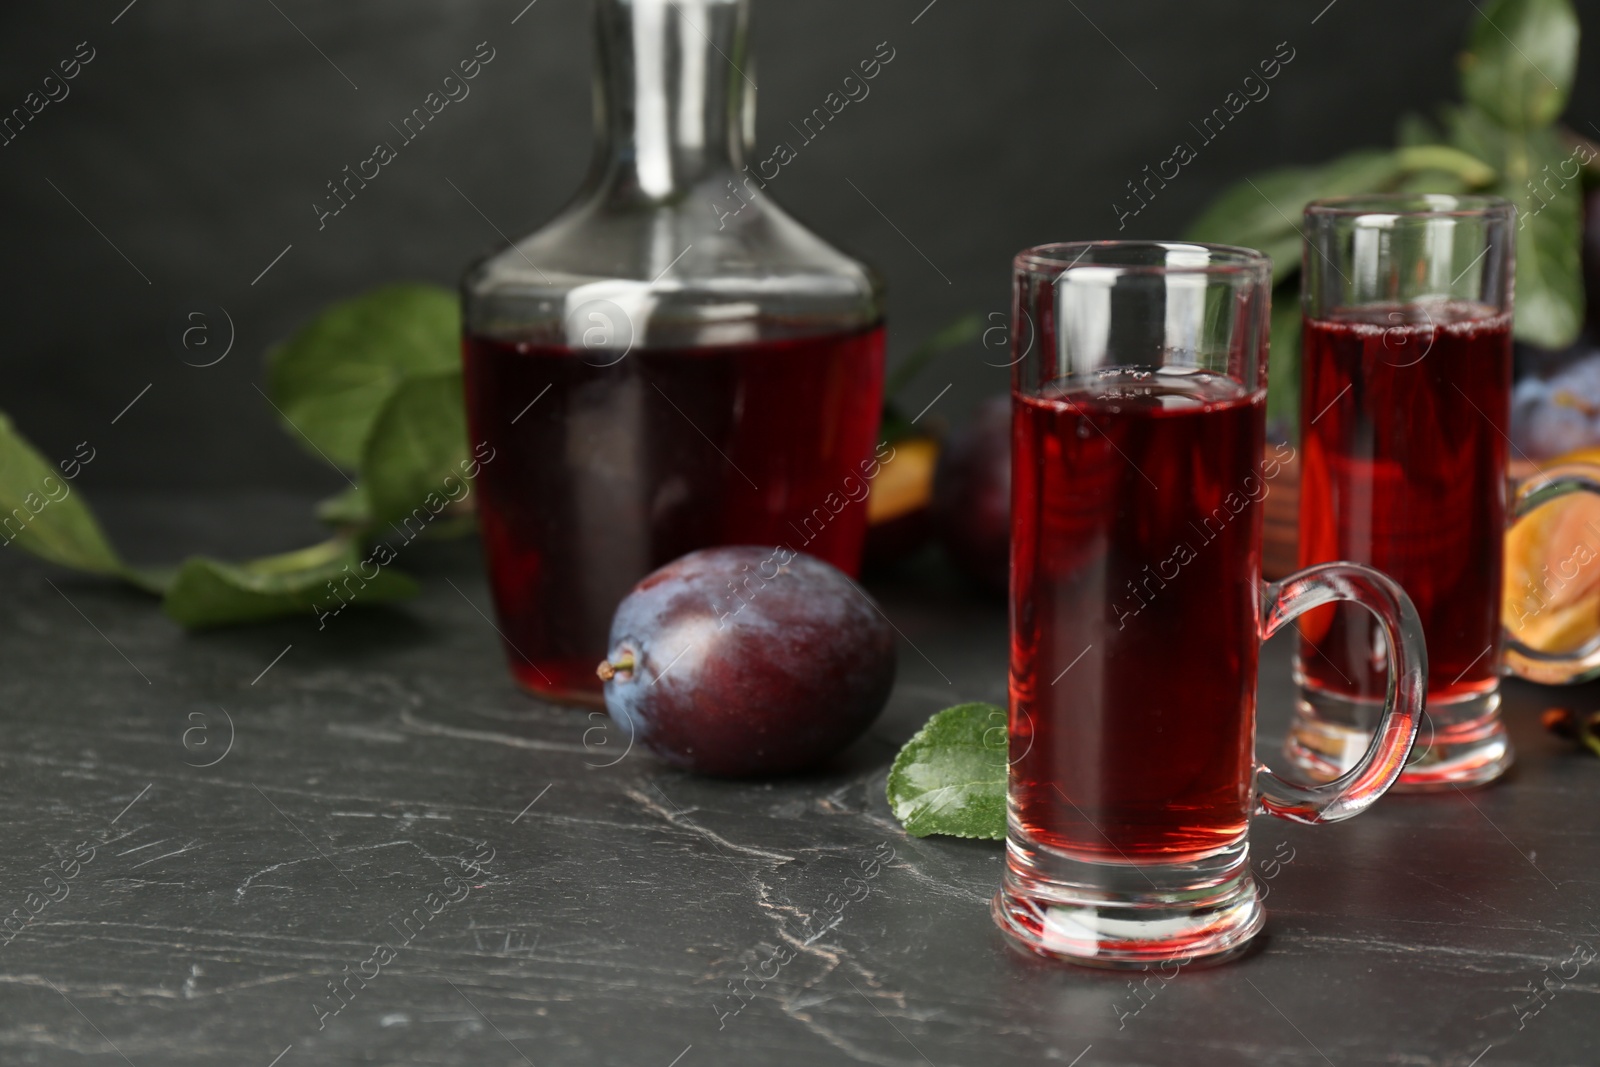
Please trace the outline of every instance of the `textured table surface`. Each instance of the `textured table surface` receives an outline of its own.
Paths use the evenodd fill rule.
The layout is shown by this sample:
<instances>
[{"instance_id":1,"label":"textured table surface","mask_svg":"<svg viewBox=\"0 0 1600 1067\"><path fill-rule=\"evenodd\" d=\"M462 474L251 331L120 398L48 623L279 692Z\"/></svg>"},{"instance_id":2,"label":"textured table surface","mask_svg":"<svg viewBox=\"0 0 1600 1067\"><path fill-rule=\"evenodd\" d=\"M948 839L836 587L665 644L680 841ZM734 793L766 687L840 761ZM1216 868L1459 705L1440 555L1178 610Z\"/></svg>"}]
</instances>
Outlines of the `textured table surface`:
<instances>
[{"instance_id":1,"label":"textured table surface","mask_svg":"<svg viewBox=\"0 0 1600 1067\"><path fill-rule=\"evenodd\" d=\"M421 548L403 563L423 580L424 596L400 609L344 613L320 632L309 619L186 637L140 596L0 552L0 708L4 708L0 912L38 910L19 935L0 934L0 1064L517 1064L736 1065L1058 1063L1064 1065L1409 1064L1594 1065L1600 961L1581 964L1600 943L1600 763L1541 733L1536 713L1553 702L1589 710L1600 692L1509 687L1509 719L1520 762L1503 784L1474 794L1387 798L1366 815L1336 827L1305 828L1263 818L1253 828L1258 869L1271 887L1267 930L1246 959L1164 981L1045 965L1006 949L986 912L1002 859L996 843L904 837L881 795L891 754L933 711L958 699L1001 699L1004 680L1004 611L947 583L896 581L875 589L904 636L893 702L872 733L825 773L763 785L705 781L666 769L582 711L540 704L513 689L502 664L473 543ZM134 558L164 555L158 545L266 551L306 532L302 501L126 501L106 509ZM1262 666L1262 753L1275 753L1289 696L1288 645L1278 640ZM861 865L893 852L861 893Z\"/></svg>"}]
</instances>

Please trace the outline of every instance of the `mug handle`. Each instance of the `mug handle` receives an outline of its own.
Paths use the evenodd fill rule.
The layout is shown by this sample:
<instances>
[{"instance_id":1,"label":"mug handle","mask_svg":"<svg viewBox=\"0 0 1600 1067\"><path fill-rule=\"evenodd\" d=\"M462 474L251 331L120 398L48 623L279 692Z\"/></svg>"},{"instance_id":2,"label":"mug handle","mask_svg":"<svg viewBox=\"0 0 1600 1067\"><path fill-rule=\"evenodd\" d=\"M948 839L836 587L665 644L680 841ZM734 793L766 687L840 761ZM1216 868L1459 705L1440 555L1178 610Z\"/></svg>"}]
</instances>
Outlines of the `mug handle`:
<instances>
[{"instance_id":1,"label":"mug handle","mask_svg":"<svg viewBox=\"0 0 1600 1067\"><path fill-rule=\"evenodd\" d=\"M1387 643L1389 668L1383 713L1368 750L1354 766L1333 781L1318 785L1301 785L1282 778L1263 764L1256 765L1255 780L1258 810L1296 822L1311 824L1339 821L1354 816L1369 806L1398 779L1407 761L1421 721L1427 686L1427 655L1420 618L1410 598L1393 579L1363 564L1331 561L1301 571L1262 589L1261 636L1263 642L1296 617L1310 610L1344 600L1365 607L1377 618Z\"/></svg>"},{"instance_id":2,"label":"mug handle","mask_svg":"<svg viewBox=\"0 0 1600 1067\"><path fill-rule=\"evenodd\" d=\"M1600 675L1600 640L1592 640L1575 651L1559 653L1542 652L1518 641L1506 626L1504 664L1509 672L1528 681L1550 685L1573 684L1590 680ZM1533 511L1559 498L1580 492L1600 494L1600 466L1586 463L1567 463L1552 466L1521 482L1516 488L1511 517L1512 525Z\"/></svg>"}]
</instances>

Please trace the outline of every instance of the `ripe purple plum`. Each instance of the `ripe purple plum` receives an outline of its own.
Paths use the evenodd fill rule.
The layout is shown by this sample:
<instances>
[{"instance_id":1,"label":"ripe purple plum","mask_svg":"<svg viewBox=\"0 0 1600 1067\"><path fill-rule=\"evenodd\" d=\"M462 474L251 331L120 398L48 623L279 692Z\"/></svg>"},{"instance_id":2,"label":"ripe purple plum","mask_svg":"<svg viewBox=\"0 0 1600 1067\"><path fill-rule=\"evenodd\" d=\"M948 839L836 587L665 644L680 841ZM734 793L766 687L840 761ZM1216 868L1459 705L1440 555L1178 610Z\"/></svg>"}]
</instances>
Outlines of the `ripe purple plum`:
<instances>
[{"instance_id":1,"label":"ripe purple plum","mask_svg":"<svg viewBox=\"0 0 1600 1067\"><path fill-rule=\"evenodd\" d=\"M821 560L780 547L730 546L695 551L645 577L619 605L610 630L610 653L598 669L608 713L624 731L670 764L704 774L728 777L783 774L813 767L853 743L881 713L893 685L896 659L893 628L872 599L842 572Z\"/></svg>"},{"instance_id":2,"label":"ripe purple plum","mask_svg":"<svg viewBox=\"0 0 1600 1067\"><path fill-rule=\"evenodd\" d=\"M1567 361L1549 377L1527 377L1518 382L1513 391L1510 438L1522 456L1537 459L1553 457L1592 446L1600 441L1600 351L1582 341L1559 354Z\"/></svg>"},{"instance_id":3,"label":"ripe purple plum","mask_svg":"<svg viewBox=\"0 0 1600 1067\"><path fill-rule=\"evenodd\" d=\"M953 436L941 456L935 478L933 510L939 540L956 566L992 590L1005 592L1009 579L1010 502L1011 496L1011 404L1009 395L986 399L978 408L971 423Z\"/></svg>"}]
</instances>

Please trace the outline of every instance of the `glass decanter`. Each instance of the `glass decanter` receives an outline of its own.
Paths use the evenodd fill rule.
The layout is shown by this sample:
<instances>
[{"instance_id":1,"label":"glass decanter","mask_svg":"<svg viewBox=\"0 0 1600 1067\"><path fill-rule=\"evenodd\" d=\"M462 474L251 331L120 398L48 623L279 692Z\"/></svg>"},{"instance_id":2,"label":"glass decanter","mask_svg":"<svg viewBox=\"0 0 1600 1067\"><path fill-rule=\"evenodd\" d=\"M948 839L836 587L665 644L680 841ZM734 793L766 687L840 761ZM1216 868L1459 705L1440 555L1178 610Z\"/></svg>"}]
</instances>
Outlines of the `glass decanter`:
<instances>
[{"instance_id":1,"label":"glass decanter","mask_svg":"<svg viewBox=\"0 0 1600 1067\"><path fill-rule=\"evenodd\" d=\"M481 526L501 632L515 679L539 696L595 703L613 609L640 578L683 553L718 544L781 544L858 572L883 386L883 285L877 273L818 239L774 204L761 174L744 163L754 101L745 41L750 0L597 0L596 154L580 193L548 226L473 265L463 280L465 382L471 442L492 448L477 481Z\"/></svg>"}]
</instances>

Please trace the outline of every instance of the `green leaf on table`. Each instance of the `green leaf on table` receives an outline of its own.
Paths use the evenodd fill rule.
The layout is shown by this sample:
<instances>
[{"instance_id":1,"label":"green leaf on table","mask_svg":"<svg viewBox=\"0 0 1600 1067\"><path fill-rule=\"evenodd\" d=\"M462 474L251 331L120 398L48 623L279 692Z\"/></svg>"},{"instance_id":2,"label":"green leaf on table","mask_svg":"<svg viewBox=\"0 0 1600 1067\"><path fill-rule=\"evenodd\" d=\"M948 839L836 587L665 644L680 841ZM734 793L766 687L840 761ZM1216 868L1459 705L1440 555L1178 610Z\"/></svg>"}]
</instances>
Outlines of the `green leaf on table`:
<instances>
[{"instance_id":1,"label":"green leaf on table","mask_svg":"<svg viewBox=\"0 0 1600 1067\"><path fill-rule=\"evenodd\" d=\"M152 566L130 566L125 566L120 575L123 579L140 590L158 597L163 597L171 586L180 570L177 566L156 565Z\"/></svg>"},{"instance_id":2,"label":"green leaf on table","mask_svg":"<svg viewBox=\"0 0 1600 1067\"><path fill-rule=\"evenodd\" d=\"M362 474L372 520L382 523L397 520L421 508L434 516L465 495L468 450L462 375L456 371L409 379L396 389L375 421L363 455Z\"/></svg>"},{"instance_id":3,"label":"green leaf on table","mask_svg":"<svg viewBox=\"0 0 1600 1067\"><path fill-rule=\"evenodd\" d=\"M9 418L0 412L0 546L13 544L51 562L75 569L104 575L121 575L126 568L81 493L75 490L69 478L43 458L13 426Z\"/></svg>"},{"instance_id":4,"label":"green leaf on table","mask_svg":"<svg viewBox=\"0 0 1600 1067\"><path fill-rule=\"evenodd\" d=\"M1480 16L1473 24L1461 63L1461 88L1466 100L1512 131L1546 127L1559 117L1566 104L1576 70L1579 40L1579 22L1569 0L1487 0L1479 9Z\"/></svg>"},{"instance_id":5,"label":"green leaf on table","mask_svg":"<svg viewBox=\"0 0 1600 1067\"><path fill-rule=\"evenodd\" d=\"M1004 839L1006 830L1007 737L1005 710L992 704L967 703L939 711L898 753L887 779L886 796L893 813L912 837L940 834L969 838Z\"/></svg>"},{"instance_id":6,"label":"green leaf on table","mask_svg":"<svg viewBox=\"0 0 1600 1067\"><path fill-rule=\"evenodd\" d=\"M363 557L358 542L340 538L288 553L236 565L202 557L189 558L179 569L166 594L164 611L185 627L196 628L250 622L303 613L320 614L340 610L346 604L374 604L391 602L416 595L417 586L411 578L381 564L382 557Z\"/></svg>"},{"instance_id":7,"label":"green leaf on table","mask_svg":"<svg viewBox=\"0 0 1600 1067\"><path fill-rule=\"evenodd\" d=\"M458 297L447 289L425 284L397 284L380 288L333 305L269 354L269 394L294 434L335 462L351 470L360 463L369 432L384 405L405 379L460 368L460 315Z\"/></svg>"}]
</instances>

